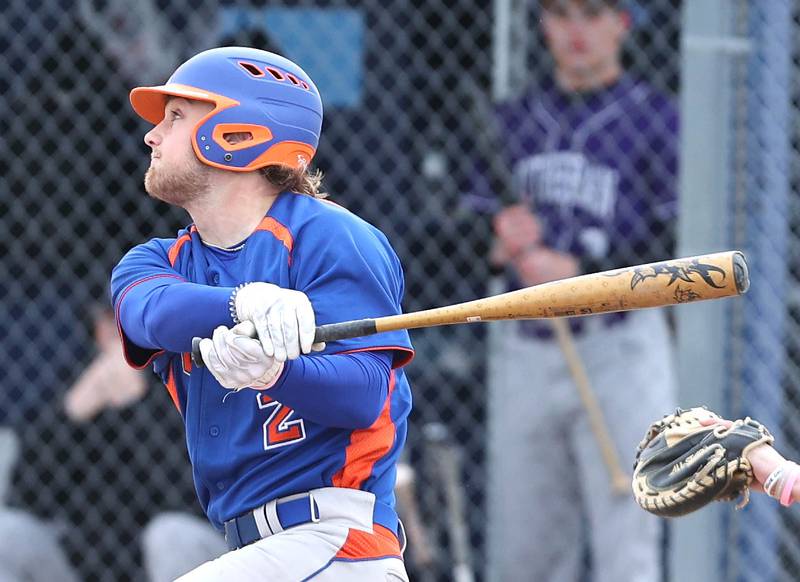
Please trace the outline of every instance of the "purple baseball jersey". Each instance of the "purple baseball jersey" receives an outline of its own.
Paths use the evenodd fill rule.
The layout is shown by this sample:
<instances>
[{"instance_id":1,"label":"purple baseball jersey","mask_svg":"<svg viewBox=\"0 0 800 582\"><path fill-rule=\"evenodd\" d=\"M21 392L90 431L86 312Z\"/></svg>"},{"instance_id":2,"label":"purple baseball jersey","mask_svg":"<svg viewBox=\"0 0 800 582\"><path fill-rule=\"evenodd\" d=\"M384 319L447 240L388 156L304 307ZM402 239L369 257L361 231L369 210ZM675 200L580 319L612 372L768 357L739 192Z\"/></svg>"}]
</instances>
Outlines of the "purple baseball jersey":
<instances>
[{"instance_id":1,"label":"purple baseball jersey","mask_svg":"<svg viewBox=\"0 0 800 582\"><path fill-rule=\"evenodd\" d=\"M245 282L262 281L305 292L314 307L317 325L400 313L404 276L398 258L382 232L336 204L299 194L283 193L278 197L255 232L234 248L223 249L203 244L194 225L179 232L175 239L154 239L131 250L112 272L112 297L129 363L140 368L152 363L184 419L197 496L215 527L272 499L323 487L335 486L371 491L379 502L394 507L395 465L406 438L406 421L411 405L410 389L402 368L414 355L407 332L397 331L327 343L326 351L288 362L278 386L266 391L245 390L234 393L221 387L208 370L191 367L191 336L209 337L216 325L233 325L227 301L234 287ZM378 418L368 427L355 428L339 418L331 421L312 396L299 403L297 394L309 394L320 386L290 386L300 368L335 372L333 353L345 357L386 354L387 384L374 387L380 397ZM174 302L167 314L175 320L159 326L148 304L153 301ZM353 394L347 407L357 408L360 402ZM180 333L154 333L154 329L178 329Z\"/></svg>"},{"instance_id":2,"label":"purple baseball jersey","mask_svg":"<svg viewBox=\"0 0 800 582\"><path fill-rule=\"evenodd\" d=\"M543 244L578 257L587 273L669 258L674 250L674 224L677 214L677 171L678 115L672 100L645 83L625 75L609 87L592 92L566 93L551 80L496 109L496 122L505 147L504 162L512 169L514 194L533 209L541 223ZM487 165L479 161L469 196L470 205L483 212L496 212L501 206L491 187ZM539 335L549 335L549 326L540 322L526 322L523 328ZM521 285L510 272L507 284L511 290ZM603 316L610 324L624 317L624 313ZM580 320L572 320L573 327L580 327Z\"/></svg>"}]
</instances>

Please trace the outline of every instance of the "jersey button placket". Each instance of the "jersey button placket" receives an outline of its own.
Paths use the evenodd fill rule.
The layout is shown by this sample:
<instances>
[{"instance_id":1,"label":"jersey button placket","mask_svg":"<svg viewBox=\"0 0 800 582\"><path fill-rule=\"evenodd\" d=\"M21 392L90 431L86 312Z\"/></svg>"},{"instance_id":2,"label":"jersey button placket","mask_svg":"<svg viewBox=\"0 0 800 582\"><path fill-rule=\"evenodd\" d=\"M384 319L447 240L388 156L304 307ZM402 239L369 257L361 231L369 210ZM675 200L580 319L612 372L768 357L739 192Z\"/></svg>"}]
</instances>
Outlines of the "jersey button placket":
<instances>
[{"instance_id":1,"label":"jersey button placket","mask_svg":"<svg viewBox=\"0 0 800 582\"><path fill-rule=\"evenodd\" d=\"M216 425L212 425L209 430L209 433L211 437L218 437L220 434L220 430L218 426Z\"/></svg>"}]
</instances>

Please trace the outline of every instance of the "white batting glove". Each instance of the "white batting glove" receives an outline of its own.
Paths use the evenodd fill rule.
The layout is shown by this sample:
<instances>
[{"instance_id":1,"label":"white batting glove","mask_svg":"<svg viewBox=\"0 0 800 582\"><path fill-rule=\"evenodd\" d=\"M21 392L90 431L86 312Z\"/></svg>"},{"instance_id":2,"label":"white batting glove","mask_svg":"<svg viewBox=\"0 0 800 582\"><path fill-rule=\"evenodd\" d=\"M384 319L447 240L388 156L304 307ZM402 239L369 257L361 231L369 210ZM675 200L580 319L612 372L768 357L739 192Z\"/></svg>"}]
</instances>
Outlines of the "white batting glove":
<instances>
[{"instance_id":1,"label":"white batting glove","mask_svg":"<svg viewBox=\"0 0 800 582\"><path fill-rule=\"evenodd\" d=\"M203 339L199 346L205 365L223 387L237 391L247 387L265 389L274 385L284 368L284 363L266 355L259 341L253 338L255 331L253 323L248 321L240 324L231 329L224 326L216 328L211 339Z\"/></svg>"},{"instance_id":2,"label":"white batting glove","mask_svg":"<svg viewBox=\"0 0 800 582\"><path fill-rule=\"evenodd\" d=\"M307 296L299 291L282 288L270 283L257 282L244 285L236 290L233 302L237 319L241 322L252 321L265 354L280 362L298 358L301 353L305 354L325 349L325 342L313 344L315 332L315 318L312 306Z\"/></svg>"}]
</instances>

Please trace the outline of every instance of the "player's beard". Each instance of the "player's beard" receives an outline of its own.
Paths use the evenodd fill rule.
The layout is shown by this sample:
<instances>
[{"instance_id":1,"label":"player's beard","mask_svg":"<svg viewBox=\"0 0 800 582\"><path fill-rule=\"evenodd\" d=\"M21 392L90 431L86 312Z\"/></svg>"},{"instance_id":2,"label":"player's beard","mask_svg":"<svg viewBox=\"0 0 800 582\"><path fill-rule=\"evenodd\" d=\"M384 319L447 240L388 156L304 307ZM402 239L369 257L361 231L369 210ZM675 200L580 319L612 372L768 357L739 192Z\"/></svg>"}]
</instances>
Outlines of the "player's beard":
<instances>
[{"instance_id":1,"label":"player's beard","mask_svg":"<svg viewBox=\"0 0 800 582\"><path fill-rule=\"evenodd\" d=\"M192 156L186 162L169 166L163 163L156 165L151 165L145 174L144 183L147 193L152 197L163 201L169 204L184 207L190 202L203 196L209 189L209 168Z\"/></svg>"}]
</instances>

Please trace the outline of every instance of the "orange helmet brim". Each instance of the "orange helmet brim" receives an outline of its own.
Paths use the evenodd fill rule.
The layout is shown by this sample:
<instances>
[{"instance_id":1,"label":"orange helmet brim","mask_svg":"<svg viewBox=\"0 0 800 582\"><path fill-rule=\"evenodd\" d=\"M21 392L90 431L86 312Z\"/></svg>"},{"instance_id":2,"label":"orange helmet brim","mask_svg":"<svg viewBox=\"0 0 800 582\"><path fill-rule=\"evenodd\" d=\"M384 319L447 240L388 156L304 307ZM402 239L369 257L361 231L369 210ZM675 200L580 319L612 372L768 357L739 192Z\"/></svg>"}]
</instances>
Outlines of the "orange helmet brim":
<instances>
[{"instance_id":1,"label":"orange helmet brim","mask_svg":"<svg viewBox=\"0 0 800 582\"><path fill-rule=\"evenodd\" d=\"M134 88L130 93L130 102L135 112L141 117L155 126L164 119L167 98L171 96L194 100L206 101L213 104L217 107L224 104L228 104L231 100L225 97L190 86L170 83L161 86L143 87Z\"/></svg>"}]
</instances>

